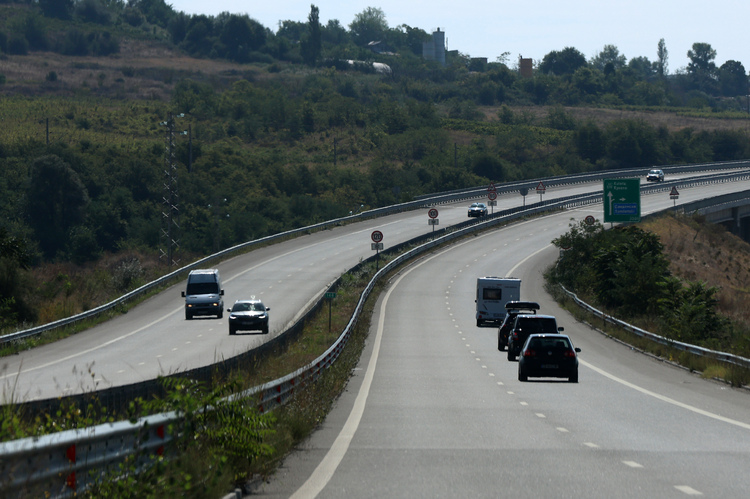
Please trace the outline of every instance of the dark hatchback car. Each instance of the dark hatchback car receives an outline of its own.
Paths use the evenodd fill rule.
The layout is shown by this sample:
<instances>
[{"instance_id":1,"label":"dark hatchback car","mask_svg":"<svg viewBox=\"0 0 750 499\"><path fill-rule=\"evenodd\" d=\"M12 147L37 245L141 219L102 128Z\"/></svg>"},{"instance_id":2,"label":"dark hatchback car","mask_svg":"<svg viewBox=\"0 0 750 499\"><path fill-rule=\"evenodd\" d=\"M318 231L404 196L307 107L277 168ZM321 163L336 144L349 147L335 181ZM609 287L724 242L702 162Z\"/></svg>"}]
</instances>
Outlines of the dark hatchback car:
<instances>
[{"instance_id":1,"label":"dark hatchback car","mask_svg":"<svg viewBox=\"0 0 750 499\"><path fill-rule=\"evenodd\" d=\"M582 349L575 348L567 335L557 334L531 334L522 348L519 358L518 371L518 381L528 381L528 377L545 377L568 378L569 382L578 383L578 354Z\"/></svg>"},{"instance_id":2,"label":"dark hatchback car","mask_svg":"<svg viewBox=\"0 0 750 499\"><path fill-rule=\"evenodd\" d=\"M519 354L528 337L533 334L557 334L565 329L557 326L556 318L550 315L522 314L516 316L513 327L508 338L508 345L507 360L514 361Z\"/></svg>"},{"instance_id":3,"label":"dark hatchback car","mask_svg":"<svg viewBox=\"0 0 750 499\"><path fill-rule=\"evenodd\" d=\"M472 203L468 210L468 217L478 217L487 216L488 212L487 206L483 203Z\"/></svg>"},{"instance_id":4,"label":"dark hatchback car","mask_svg":"<svg viewBox=\"0 0 750 499\"><path fill-rule=\"evenodd\" d=\"M501 325L498 329L498 351L504 351L508 344L508 337L513 327L515 321L515 317L520 314L535 314L540 309L540 305L536 302L524 301L511 301L506 303L505 307L506 311L506 315Z\"/></svg>"},{"instance_id":5,"label":"dark hatchback car","mask_svg":"<svg viewBox=\"0 0 750 499\"><path fill-rule=\"evenodd\" d=\"M250 299L248 300L240 300L236 301L231 309L228 309L229 314L229 334L233 335L239 330L258 330L267 335L269 331L269 316L268 312L270 308L265 306L259 299Z\"/></svg>"}]
</instances>

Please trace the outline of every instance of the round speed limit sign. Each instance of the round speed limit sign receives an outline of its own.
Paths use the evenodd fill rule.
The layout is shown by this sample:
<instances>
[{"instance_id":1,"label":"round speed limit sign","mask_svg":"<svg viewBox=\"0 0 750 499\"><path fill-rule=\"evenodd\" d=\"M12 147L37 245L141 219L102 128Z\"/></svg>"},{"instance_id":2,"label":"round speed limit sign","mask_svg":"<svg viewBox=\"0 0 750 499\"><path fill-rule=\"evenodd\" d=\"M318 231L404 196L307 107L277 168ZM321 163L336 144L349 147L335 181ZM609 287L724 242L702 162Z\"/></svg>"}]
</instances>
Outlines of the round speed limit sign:
<instances>
[{"instance_id":1,"label":"round speed limit sign","mask_svg":"<svg viewBox=\"0 0 750 499\"><path fill-rule=\"evenodd\" d=\"M371 237L372 241L376 243L382 242L383 238L383 233L380 231L376 230L372 232Z\"/></svg>"},{"instance_id":2,"label":"round speed limit sign","mask_svg":"<svg viewBox=\"0 0 750 499\"><path fill-rule=\"evenodd\" d=\"M438 210L434 208L433 208L428 211L428 216L433 219L438 217Z\"/></svg>"}]
</instances>

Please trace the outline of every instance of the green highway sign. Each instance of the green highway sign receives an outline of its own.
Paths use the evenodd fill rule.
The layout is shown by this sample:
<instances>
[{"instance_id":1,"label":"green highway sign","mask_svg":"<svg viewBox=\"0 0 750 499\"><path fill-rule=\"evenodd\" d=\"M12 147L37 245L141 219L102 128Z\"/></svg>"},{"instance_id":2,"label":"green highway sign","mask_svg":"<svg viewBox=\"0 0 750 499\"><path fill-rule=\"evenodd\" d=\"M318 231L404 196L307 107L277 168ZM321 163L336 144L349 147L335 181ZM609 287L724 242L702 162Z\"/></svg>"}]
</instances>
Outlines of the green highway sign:
<instances>
[{"instance_id":1,"label":"green highway sign","mask_svg":"<svg viewBox=\"0 0 750 499\"><path fill-rule=\"evenodd\" d=\"M336 297L336 293L334 292L326 292L325 294L325 298L327 299L331 299Z\"/></svg>"},{"instance_id":2,"label":"green highway sign","mask_svg":"<svg viewBox=\"0 0 750 499\"><path fill-rule=\"evenodd\" d=\"M632 179L605 179L603 191L604 193L604 222L639 222L641 218L640 193L640 178Z\"/></svg>"}]
</instances>

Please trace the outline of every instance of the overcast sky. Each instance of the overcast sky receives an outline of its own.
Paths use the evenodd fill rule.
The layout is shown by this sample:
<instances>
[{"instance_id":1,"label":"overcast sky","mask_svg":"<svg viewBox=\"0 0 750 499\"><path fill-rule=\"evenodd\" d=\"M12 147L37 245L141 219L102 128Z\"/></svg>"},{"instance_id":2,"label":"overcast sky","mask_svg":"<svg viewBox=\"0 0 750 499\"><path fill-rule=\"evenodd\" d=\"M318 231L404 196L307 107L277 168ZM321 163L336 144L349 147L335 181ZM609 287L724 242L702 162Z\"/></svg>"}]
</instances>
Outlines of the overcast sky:
<instances>
[{"instance_id":1,"label":"overcast sky","mask_svg":"<svg viewBox=\"0 0 750 499\"><path fill-rule=\"evenodd\" d=\"M306 1L292 0L252 1L238 0L166 0L177 11L215 16L223 12L246 14L275 32L281 20L306 22L312 4L318 7L321 25L335 18L348 29L355 16L369 7L381 8L390 28L403 24L422 29L429 33L439 28L446 33L447 48L475 57L486 57L490 62L508 51L510 65L514 65L519 55L539 61L549 52L573 46L589 59L599 53L606 44L615 45L627 59L643 56L655 62L659 39L664 38L669 55L668 68L670 73L686 67L689 61L687 53L695 42L709 43L717 53L715 63L719 66L728 60L741 61L747 72L750 68L750 0L633 0L609 2L590 0L532 0L509 2L473 0L419 2L404 0L380 0L372 2L333 0Z\"/></svg>"}]
</instances>

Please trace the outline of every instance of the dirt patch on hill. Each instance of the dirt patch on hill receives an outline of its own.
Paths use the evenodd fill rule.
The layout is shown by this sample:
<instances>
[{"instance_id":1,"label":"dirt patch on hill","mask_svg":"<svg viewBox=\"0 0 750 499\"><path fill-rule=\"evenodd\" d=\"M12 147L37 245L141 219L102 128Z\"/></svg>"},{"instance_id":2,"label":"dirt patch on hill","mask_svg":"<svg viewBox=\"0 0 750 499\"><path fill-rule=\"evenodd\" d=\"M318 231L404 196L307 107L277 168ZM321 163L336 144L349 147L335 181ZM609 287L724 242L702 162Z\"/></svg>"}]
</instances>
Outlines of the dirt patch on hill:
<instances>
[{"instance_id":1,"label":"dirt patch on hill","mask_svg":"<svg viewBox=\"0 0 750 499\"><path fill-rule=\"evenodd\" d=\"M146 99L168 99L174 84L181 79L188 78L198 81L208 81L221 89L242 78L253 80L264 72L256 66L236 64L230 62L188 57L168 47L132 40L123 40L120 45L120 53L105 57L72 57L50 52L34 52L24 56L4 56L0 61L0 73L6 76L6 83L0 87L0 93L6 95L21 95L36 96L45 94L70 95L84 92L103 97Z\"/></svg>"},{"instance_id":2,"label":"dirt patch on hill","mask_svg":"<svg viewBox=\"0 0 750 499\"><path fill-rule=\"evenodd\" d=\"M750 244L728 232L720 225L706 223L699 218L679 217L666 216L642 222L643 229L658 235L670 262L670 271L678 277L692 281L701 281L710 286L717 287L718 309L724 314L750 325Z\"/></svg>"}]
</instances>

